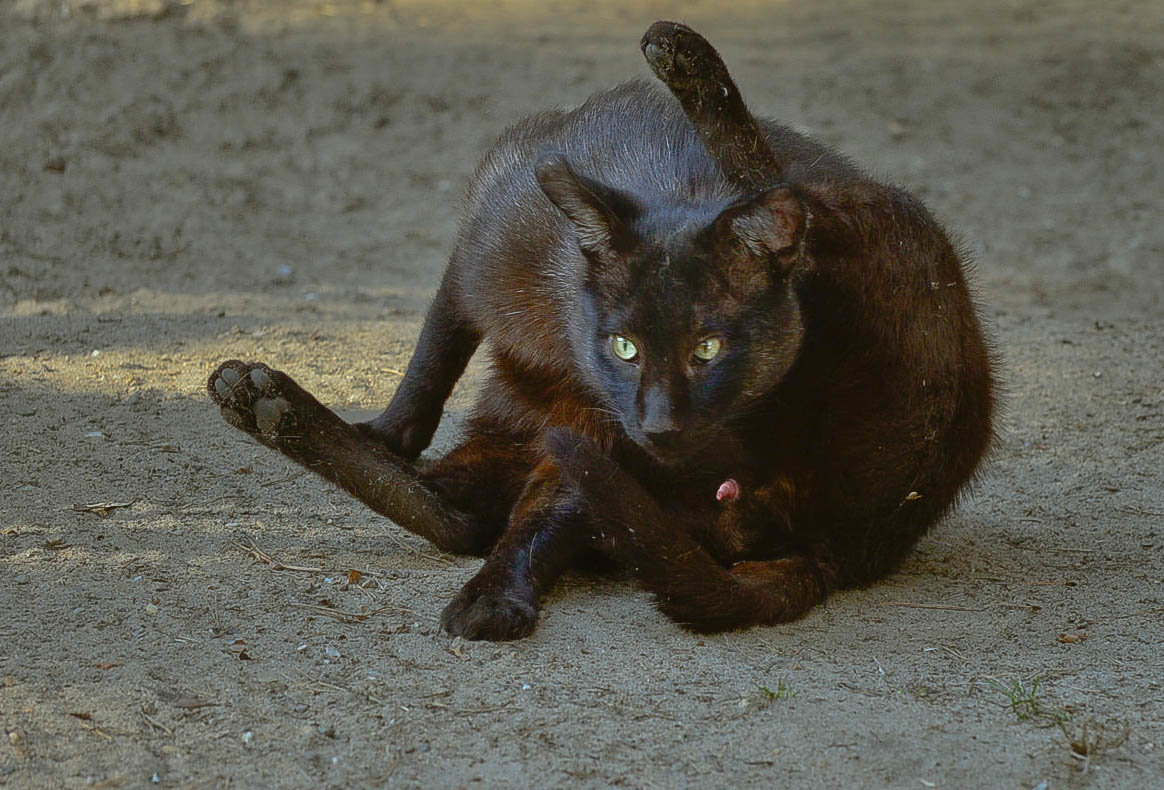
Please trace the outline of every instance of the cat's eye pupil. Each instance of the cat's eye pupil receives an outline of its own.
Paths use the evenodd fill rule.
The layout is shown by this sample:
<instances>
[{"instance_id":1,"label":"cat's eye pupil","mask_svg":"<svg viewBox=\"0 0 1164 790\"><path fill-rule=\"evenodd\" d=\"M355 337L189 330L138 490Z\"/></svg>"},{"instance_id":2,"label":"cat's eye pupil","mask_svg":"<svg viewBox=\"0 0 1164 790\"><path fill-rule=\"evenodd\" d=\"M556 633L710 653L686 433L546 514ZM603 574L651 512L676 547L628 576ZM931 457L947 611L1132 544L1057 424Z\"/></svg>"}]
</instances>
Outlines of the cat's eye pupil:
<instances>
[{"instance_id":1,"label":"cat's eye pupil","mask_svg":"<svg viewBox=\"0 0 1164 790\"><path fill-rule=\"evenodd\" d=\"M638 350L635 344L629 339L621 335L614 335L612 338L612 349L615 355L620 359L624 361L631 361L636 358L638 354Z\"/></svg>"},{"instance_id":2,"label":"cat's eye pupil","mask_svg":"<svg viewBox=\"0 0 1164 790\"><path fill-rule=\"evenodd\" d=\"M693 352L693 356L698 360L702 362L707 362L715 358L718 354L721 348L722 344L719 338L714 337L710 337L702 340L697 344Z\"/></svg>"}]
</instances>

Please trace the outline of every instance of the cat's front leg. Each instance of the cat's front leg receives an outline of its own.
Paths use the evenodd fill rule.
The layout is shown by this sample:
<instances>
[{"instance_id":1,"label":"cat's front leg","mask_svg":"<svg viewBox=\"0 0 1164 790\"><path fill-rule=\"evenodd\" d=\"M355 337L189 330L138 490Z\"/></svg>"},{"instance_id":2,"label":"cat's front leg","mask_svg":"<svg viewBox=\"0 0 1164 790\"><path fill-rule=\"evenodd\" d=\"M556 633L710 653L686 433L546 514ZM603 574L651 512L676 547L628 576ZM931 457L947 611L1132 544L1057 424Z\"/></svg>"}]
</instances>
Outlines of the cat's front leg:
<instances>
[{"instance_id":1,"label":"cat's front leg","mask_svg":"<svg viewBox=\"0 0 1164 790\"><path fill-rule=\"evenodd\" d=\"M415 459L430 443L442 416L444 404L481 340L481 335L468 322L455 294L452 277L448 273L430 308L407 370L387 408L373 420L358 424L358 429L381 443L393 453L410 460ZM458 258L456 252L449 272Z\"/></svg>"},{"instance_id":2,"label":"cat's front leg","mask_svg":"<svg viewBox=\"0 0 1164 790\"><path fill-rule=\"evenodd\" d=\"M635 576L655 596L658 607L680 625L701 632L714 632L755 625L783 622L797 618L825 598L834 583L835 572L827 561L807 554L785 556L766 561L741 562L725 568L691 534L699 532L688 528L662 507L633 476L586 439L568 430L555 429L546 436L546 446L566 481L579 492L594 542Z\"/></svg>"},{"instance_id":3,"label":"cat's front leg","mask_svg":"<svg viewBox=\"0 0 1164 790\"><path fill-rule=\"evenodd\" d=\"M527 637L536 627L540 597L545 594L586 543L586 536L580 525L584 518L577 493L562 487L559 473L553 461L544 460L533 468L525 487L512 510L506 530L482 567L445 609L441 618L442 626L449 632L467 639L501 641Z\"/></svg>"}]
</instances>

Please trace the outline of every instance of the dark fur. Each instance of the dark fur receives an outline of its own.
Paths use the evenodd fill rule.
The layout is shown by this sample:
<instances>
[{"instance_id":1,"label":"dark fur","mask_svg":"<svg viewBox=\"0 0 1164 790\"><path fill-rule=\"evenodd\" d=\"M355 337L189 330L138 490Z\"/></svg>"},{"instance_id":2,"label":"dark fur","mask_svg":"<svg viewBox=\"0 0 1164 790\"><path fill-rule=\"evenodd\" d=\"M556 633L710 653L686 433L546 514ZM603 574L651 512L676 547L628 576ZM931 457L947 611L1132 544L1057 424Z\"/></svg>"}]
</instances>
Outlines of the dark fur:
<instances>
[{"instance_id":1,"label":"dark fur","mask_svg":"<svg viewBox=\"0 0 1164 790\"><path fill-rule=\"evenodd\" d=\"M924 207L911 195L869 179L844 158L779 124L752 119L713 48L679 24L657 23L643 40L648 62L674 95L637 81L598 95L576 110L541 113L510 128L485 158L470 188L466 218L408 370L390 406L375 421L353 426L339 420L283 374L260 365L227 362L211 377L210 391L228 419L446 550L488 554L484 566L443 613L444 627L468 638L511 639L533 631L540 596L583 554L596 548L630 570L674 620L698 631L712 631L796 619L838 586L865 585L893 571L924 532L948 511L990 445L993 403L991 365L956 249ZM418 471L409 464L429 443L453 385L484 338L492 365L461 446ZM632 334L642 353L632 364L611 353L610 334ZM722 341L721 354L704 366L689 353L708 334ZM739 501L716 502L716 487L730 477L742 487Z\"/></svg>"}]
</instances>

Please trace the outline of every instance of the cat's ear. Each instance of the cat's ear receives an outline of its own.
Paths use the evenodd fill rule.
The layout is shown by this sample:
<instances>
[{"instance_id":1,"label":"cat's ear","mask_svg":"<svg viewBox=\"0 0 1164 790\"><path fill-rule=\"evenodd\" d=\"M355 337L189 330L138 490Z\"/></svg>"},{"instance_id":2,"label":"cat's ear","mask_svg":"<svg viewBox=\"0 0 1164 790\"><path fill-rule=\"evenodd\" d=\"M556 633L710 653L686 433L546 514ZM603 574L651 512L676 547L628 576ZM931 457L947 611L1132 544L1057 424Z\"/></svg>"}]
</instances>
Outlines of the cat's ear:
<instances>
[{"instance_id":1,"label":"cat's ear","mask_svg":"<svg viewBox=\"0 0 1164 790\"><path fill-rule=\"evenodd\" d=\"M586 252L600 254L627 249L631 242L630 223L637 211L634 203L620 192L596 181L576 173L561 155L553 155L540 160L535 168L535 175L542 190L550 200L567 215L574 225L579 246Z\"/></svg>"},{"instance_id":2,"label":"cat's ear","mask_svg":"<svg viewBox=\"0 0 1164 790\"><path fill-rule=\"evenodd\" d=\"M752 258L775 264L780 273L788 272L803 256L803 245L808 222L808 212L802 201L791 188L782 186L767 190L749 199L728 208L716 219L714 226L719 242L733 246Z\"/></svg>"}]
</instances>

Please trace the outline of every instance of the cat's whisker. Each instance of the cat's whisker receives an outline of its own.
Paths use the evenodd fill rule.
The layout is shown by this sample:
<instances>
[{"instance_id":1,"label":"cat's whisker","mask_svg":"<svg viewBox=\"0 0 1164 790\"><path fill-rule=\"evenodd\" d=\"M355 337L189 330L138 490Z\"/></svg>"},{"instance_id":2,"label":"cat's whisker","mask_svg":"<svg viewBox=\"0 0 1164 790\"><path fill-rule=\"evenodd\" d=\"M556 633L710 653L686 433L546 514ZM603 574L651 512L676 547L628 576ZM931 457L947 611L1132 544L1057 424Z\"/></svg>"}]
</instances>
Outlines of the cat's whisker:
<instances>
[{"instance_id":1,"label":"cat's whisker","mask_svg":"<svg viewBox=\"0 0 1164 790\"><path fill-rule=\"evenodd\" d=\"M617 420L621 420L621 414L618 412L611 409L600 407L586 407L583 411L598 412L613 416Z\"/></svg>"}]
</instances>

